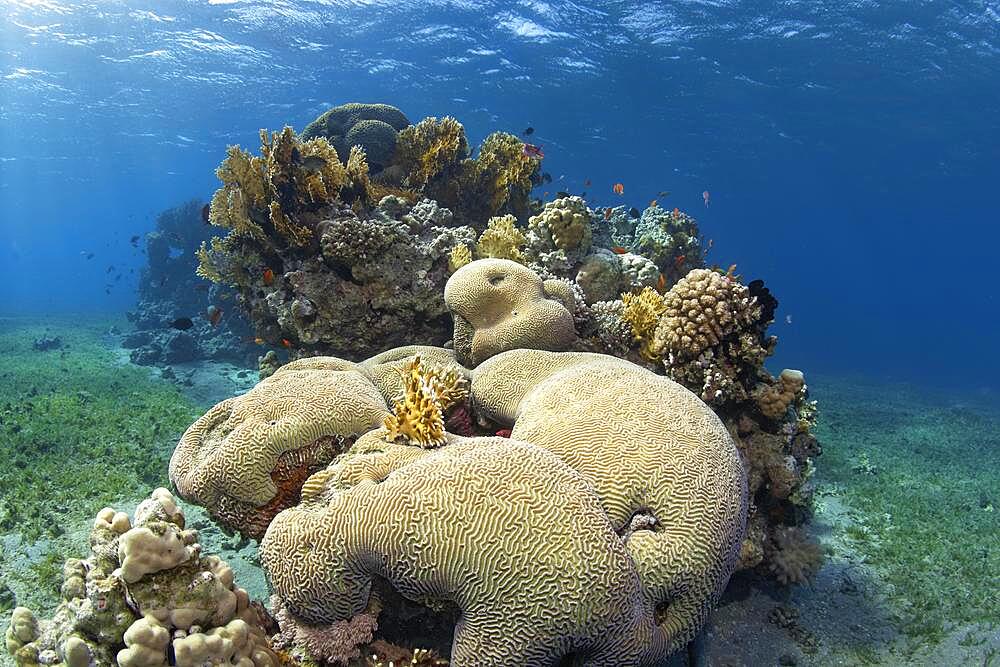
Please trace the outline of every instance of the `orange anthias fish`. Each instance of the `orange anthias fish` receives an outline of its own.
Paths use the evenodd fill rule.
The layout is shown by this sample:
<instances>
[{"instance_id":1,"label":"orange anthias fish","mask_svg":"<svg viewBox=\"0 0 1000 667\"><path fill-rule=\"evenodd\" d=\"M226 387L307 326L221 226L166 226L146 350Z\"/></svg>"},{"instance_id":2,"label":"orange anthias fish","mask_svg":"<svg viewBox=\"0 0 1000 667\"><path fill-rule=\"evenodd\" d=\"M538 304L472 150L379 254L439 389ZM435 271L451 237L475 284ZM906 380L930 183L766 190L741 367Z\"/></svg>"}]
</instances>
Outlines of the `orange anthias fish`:
<instances>
[{"instance_id":1,"label":"orange anthias fish","mask_svg":"<svg viewBox=\"0 0 1000 667\"><path fill-rule=\"evenodd\" d=\"M274 271L270 268L265 268L263 275L263 281L266 286L270 286L274 280Z\"/></svg>"},{"instance_id":2,"label":"orange anthias fish","mask_svg":"<svg viewBox=\"0 0 1000 667\"><path fill-rule=\"evenodd\" d=\"M675 258L674 263L674 269L679 270L683 264L686 258L686 255L680 255Z\"/></svg>"},{"instance_id":3,"label":"orange anthias fish","mask_svg":"<svg viewBox=\"0 0 1000 667\"><path fill-rule=\"evenodd\" d=\"M607 207L604 211L604 220L607 221L612 217L612 209Z\"/></svg>"},{"instance_id":4,"label":"orange anthias fish","mask_svg":"<svg viewBox=\"0 0 1000 667\"><path fill-rule=\"evenodd\" d=\"M704 204L707 208L708 207L710 202L710 194L707 190L702 192Z\"/></svg>"},{"instance_id":5,"label":"orange anthias fish","mask_svg":"<svg viewBox=\"0 0 1000 667\"><path fill-rule=\"evenodd\" d=\"M292 346L291 342L287 339L283 338L282 340L281 338L281 343L285 348L289 348Z\"/></svg>"},{"instance_id":6,"label":"orange anthias fish","mask_svg":"<svg viewBox=\"0 0 1000 667\"><path fill-rule=\"evenodd\" d=\"M658 279L656 288L657 292L661 294L665 293L666 289L666 278L662 272L661 272Z\"/></svg>"},{"instance_id":7,"label":"orange anthias fish","mask_svg":"<svg viewBox=\"0 0 1000 667\"><path fill-rule=\"evenodd\" d=\"M620 246L613 246L611 249L614 253L619 254L625 254L629 252L628 249Z\"/></svg>"},{"instance_id":8,"label":"orange anthias fish","mask_svg":"<svg viewBox=\"0 0 1000 667\"><path fill-rule=\"evenodd\" d=\"M658 202L657 199L654 199L650 201L649 206L651 208L657 207L658 206Z\"/></svg>"},{"instance_id":9,"label":"orange anthias fish","mask_svg":"<svg viewBox=\"0 0 1000 667\"><path fill-rule=\"evenodd\" d=\"M680 212L679 208L675 207L672 213L673 217L678 217L680 216Z\"/></svg>"},{"instance_id":10,"label":"orange anthias fish","mask_svg":"<svg viewBox=\"0 0 1000 667\"><path fill-rule=\"evenodd\" d=\"M223 314L222 309L214 305L210 305L206 311L206 319L208 320L212 327L217 327Z\"/></svg>"},{"instance_id":11,"label":"orange anthias fish","mask_svg":"<svg viewBox=\"0 0 1000 667\"><path fill-rule=\"evenodd\" d=\"M621 183L615 183L612 188L614 193L621 195L624 193L624 185Z\"/></svg>"}]
</instances>

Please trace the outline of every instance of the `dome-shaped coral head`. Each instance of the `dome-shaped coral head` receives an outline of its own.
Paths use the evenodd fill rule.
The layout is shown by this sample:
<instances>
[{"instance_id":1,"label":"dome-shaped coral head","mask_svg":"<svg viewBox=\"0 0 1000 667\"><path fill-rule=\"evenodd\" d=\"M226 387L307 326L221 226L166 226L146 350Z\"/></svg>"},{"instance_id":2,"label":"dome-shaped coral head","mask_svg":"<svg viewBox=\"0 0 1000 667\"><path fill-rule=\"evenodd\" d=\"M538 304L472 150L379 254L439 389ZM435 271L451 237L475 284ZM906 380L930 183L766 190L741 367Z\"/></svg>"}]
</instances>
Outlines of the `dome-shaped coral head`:
<instances>
[{"instance_id":1,"label":"dome-shaped coral head","mask_svg":"<svg viewBox=\"0 0 1000 667\"><path fill-rule=\"evenodd\" d=\"M548 293L541 277L530 269L514 261L499 259L482 259L463 266L450 277L445 288L445 301L454 318L454 346L457 360L461 363L475 365L500 352L520 348L526 348L559 351L568 349L576 339L573 315L555 295Z\"/></svg>"}]
</instances>

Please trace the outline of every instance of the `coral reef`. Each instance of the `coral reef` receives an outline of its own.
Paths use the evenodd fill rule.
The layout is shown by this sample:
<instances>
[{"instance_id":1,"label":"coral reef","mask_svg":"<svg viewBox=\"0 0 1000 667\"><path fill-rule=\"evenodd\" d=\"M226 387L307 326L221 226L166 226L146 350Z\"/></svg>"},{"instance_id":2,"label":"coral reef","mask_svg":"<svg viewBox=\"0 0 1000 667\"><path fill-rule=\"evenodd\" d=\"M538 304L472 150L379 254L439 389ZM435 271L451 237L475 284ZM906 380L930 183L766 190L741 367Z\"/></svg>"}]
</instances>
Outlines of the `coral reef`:
<instances>
[{"instance_id":1,"label":"coral reef","mask_svg":"<svg viewBox=\"0 0 1000 667\"><path fill-rule=\"evenodd\" d=\"M564 276L572 270L589 251L592 242L591 225L591 215L582 198L574 196L555 199L545 204L543 210L538 214L529 218L527 240L527 253L531 266L544 275Z\"/></svg>"},{"instance_id":2,"label":"coral reef","mask_svg":"<svg viewBox=\"0 0 1000 667\"><path fill-rule=\"evenodd\" d=\"M90 536L91 556L84 560L69 558L63 567L62 601L50 619L39 619L25 607L14 609L5 645L19 667L35 667L39 665L147 667L173 664L190 667L206 664L229 664L247 667L278 667L282 659L270 648L263 609L250 601L247 593L235 585L232 569L217 557L201 555L196 532L184 529L185 519L168 490L159 488L136 509L133 519L108 507L98 512Z\"/></svg>"},{"instance_id":3,"label":"coral reef","mask_svg":"<svg viewBox=\"0 0 1000 667\"><path fill-rule=\"evenodd\" d=\"M196 256L199 246L211 237L211 230L202 220L202 203L193 200L161 212L156 219L156 229L145 236L146 266L141 270L138 288L139 302L126 315L136 329L122 336L122 346L129 350L132 362L143 365L162 365L212 359L244 363L252 358L253 351L241 341L249 337L251 330L233 300L234 292L226 286L211 284L197 277L194 272L198 264ZM171 322L184 317L192 319L192 327L186 330L171 328ZM206 311L213 306L221 311L218 321L213 324Z\"/></svg>"},{"instance_id":4,"label":"coral reef","mask_svg":"<svg viewBox=\"0 0 1000 667\"><path fill-rule=\"evenodd\" d=\"M349 103L329 109L305 127L300 136L303 141L324 137L333 146L342 161L347 161L351 148L357 145L363 149L374 172L380 171L391 163L396 151L399 133L411 124L399 109L387 104Z\"/></svg>"},{"instance_id":5,"label":"coral reef","mask_svg":"<svg viewBox=\"0 0 1000 667\"><path fill-rule=\"evenodd\" d=\"M638 219L631 217L623 206L612 209L607 222L607 237L610 242L651 260L665 276L667 285L671 285L691 270L703 266L704 257L696 221L690 216L679 209L667 210L654 204L644 210Z\"/></svg>"},{"instance_id":6,"label":"coral reef","mask_svg":"<svg viewBox=\"0 0 1000 667\"><path fill-rule=\"evenodd\" d=\"M500 352L520 347L554 350L567 350L577 337L572 313L558 297L552 298L553 283L547 284L532 270L511 260L487 259L472 262L454 273L445 285L445 300L454 319L454 346L459 363L474 365Z\"/></svg>"}]
</instances>

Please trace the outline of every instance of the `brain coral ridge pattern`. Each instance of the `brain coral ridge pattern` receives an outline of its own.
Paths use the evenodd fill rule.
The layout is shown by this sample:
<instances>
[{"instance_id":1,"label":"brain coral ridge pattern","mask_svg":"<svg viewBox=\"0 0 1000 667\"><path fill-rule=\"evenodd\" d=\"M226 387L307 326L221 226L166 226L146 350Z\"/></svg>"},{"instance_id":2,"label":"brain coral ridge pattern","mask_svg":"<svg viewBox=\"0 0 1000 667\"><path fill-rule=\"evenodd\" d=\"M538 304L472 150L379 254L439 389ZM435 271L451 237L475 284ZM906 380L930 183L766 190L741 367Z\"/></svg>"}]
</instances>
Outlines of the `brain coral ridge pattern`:
<instances>
[{"instance_id":1,"label":"brain coral ridge pattern","mask_svg":"<svg viewBox=\"0 0 1000 667\"><path fill-rule=\"evenodd\" d=\"M641 585L621 540L610 527L596 494L582 476L539 447L509 439L450 436L445 448L430 451L363 438L370 444L341 458L322 474L324 489L302 504L281 513L270 526L261 545L261 557L276 592L301 623L321 624L344 620L367 609L374 577L382 577L404 596L428 605L450 600L462 610L453 636L452 665L549 665L568 655L577 655L589 665L637 664L654 631L642 600Z\"/></svg>"},{"instance_id":2,"label":"brain coral ridge pattern","mask_svg":"<svg viewBox=\"0 0 1000 667\"><path fill-rule=\"evenodd\" d=\"M513 350L488 359L473 372L472 393L478 409L501 423L512 424L511 437L538 445L556 454L593 485L614 528L624 536L642 582L646 603L654 609L658 636L652 644L661 657L692 639L722 592L735 566L745 529L747 494L745 473L735 445L721 421L702 401L677 383L623 360L596 354Z\"/></svg>"}]
</instances>

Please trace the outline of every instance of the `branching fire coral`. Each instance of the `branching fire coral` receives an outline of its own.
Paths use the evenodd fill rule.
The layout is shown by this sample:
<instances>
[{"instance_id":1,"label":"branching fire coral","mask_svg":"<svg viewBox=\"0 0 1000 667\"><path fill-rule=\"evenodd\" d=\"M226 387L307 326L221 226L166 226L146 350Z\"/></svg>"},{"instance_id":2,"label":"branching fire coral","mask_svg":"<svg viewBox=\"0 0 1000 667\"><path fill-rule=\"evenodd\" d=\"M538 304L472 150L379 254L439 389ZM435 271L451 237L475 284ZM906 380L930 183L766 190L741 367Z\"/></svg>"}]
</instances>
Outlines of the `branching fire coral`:
<instances>
[{"instance_id":1,"label":"branching fire coral","mask_svg":"<svg viewBox=\"0 0 1000 667\"><path fill-rule=\"evenodd\" d=\"M443 369L422 364L418 355L405 368L403 380L403 396L395 403L393 414L386 417L384 421L388 439L395 441L401 441L427 448L437 447L445 442L444 415L449 408L464 400L468 393L467 383L464 377L453 368Z\"/></svg>"},{"instance_id":2,"label":"branching fire coral","mask_svg":"<svg viewBox=\"0 0 1000 667\"><path fill-rule=\"evenodd\" d=\"M516 227L516 217L509 215L490 218L486 229L479 237L476 248L476 254L478 258L489 258L508 259L523 263L521 249L526 241L524 233Z\"/></svg>"},{"instance_id":3,"label":"branching fire coral","mask_svg":"<svg viewBox=\"0 0 1000 667\"><path fill-rule=\"evenodd\" d=\"M653 333L656 329L660 317L666 308L663 297L650 287L647 287L637 294L628 293L621 295L624 306L622 317L631 326L635 339L640 345L640 353L645 360L656 361L660 358L660 353L654 343Z\"/></svg>"}]
</instances>

